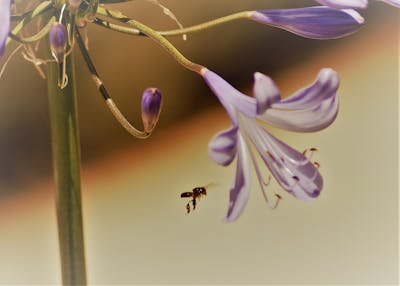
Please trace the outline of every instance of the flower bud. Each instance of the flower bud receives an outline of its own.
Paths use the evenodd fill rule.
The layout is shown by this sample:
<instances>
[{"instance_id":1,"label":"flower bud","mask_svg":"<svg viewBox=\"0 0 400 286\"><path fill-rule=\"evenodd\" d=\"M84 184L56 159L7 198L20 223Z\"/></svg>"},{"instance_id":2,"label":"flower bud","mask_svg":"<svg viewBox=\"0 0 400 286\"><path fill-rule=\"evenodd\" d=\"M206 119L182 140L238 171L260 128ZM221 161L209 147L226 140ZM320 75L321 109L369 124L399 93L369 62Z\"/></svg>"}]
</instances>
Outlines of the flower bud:
<instances>
[{"instance_id":1,"label":"flower bud","mask_svg":"<svg viewBox=\"0 0 400 286\"><path fill-rule=\"evenodd\" d=\"M148 88L143 92L141 105L142 111L142 120L145 132L151 132L155 126L158 120L160 114L162 102L162 96L160 91L156 88Z\"/></svg>"},{"instance_id":2,"label":"flower bud","mask_svg":"<svg viewBox=\"0 0 400 286\"><path fill-rule=\"evenodd\" d=\"M57 22L51 25L49 32L49 38L51 50L53 56L59 64L63 62L66 50L68 36L67 33L65 26L60 23Z\"/></svg>"}]
</instances>

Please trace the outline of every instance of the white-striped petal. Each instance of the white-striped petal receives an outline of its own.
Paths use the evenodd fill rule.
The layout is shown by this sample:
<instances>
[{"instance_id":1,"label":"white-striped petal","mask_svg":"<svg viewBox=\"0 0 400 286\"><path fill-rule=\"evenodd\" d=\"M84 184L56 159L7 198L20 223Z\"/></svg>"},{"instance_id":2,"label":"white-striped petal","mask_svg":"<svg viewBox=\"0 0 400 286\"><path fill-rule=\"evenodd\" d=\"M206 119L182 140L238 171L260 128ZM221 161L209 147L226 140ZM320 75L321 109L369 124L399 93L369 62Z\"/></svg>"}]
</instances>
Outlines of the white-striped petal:
<instances>
[{"instance_id":1,"label":"white-striped petal","mask_svg":"<svg viewBox=\"0 0 400 286\"><path fill-rule=\"evenodd\" d=\"M249 159L250 161L249 155L246 144L243 138L239 131L238 136L238 156L236 169L235 180L233 185L230 191L230 200L227 214L225 218L225 222L232 222L236 220L241 214L248 201L250 191L251 171Z\"/></svg>"}]
</instances>

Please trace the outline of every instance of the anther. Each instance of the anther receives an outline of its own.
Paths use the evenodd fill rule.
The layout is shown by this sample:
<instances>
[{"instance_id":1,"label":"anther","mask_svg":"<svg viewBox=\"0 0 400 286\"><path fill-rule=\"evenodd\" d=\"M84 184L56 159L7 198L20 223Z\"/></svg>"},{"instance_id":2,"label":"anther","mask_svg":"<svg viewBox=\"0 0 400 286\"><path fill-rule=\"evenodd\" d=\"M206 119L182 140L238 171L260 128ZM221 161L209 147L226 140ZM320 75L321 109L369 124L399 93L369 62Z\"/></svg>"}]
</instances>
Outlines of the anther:
<instances>
[{"instance_id":1,"label":"anther","mask_svg":"<svg viewBox=\"0 0 400 286\"><path fill-rule=\"evenodd\" d=\"M302 153L305 157L309 151L310 152L310 156L308 158L310 161L314 153L318 151L318 149L314 147L312 147L308 149L305 149Z\"/></svg>"},{"instance_id":2,"label":"anther","mask_svg":"<svg viewBox=\"0 0 400 286\"><path fill-rule=\"evenodd\" d=\"M275 194L276 199L275 204L270 208L275 209L278 205L279 203L282 198L280 195L275 193L274 196Z\"/></svg>"}]
</instances>

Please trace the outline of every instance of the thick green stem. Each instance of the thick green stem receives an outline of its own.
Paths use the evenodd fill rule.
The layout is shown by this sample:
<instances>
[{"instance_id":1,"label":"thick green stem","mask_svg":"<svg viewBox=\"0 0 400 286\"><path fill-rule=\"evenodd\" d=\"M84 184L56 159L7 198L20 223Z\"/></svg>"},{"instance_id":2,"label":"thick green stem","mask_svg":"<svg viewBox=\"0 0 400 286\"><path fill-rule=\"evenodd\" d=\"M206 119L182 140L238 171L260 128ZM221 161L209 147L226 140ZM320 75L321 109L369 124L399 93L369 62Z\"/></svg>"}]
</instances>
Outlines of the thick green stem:
<instances>
[{"instance_id":1,"label":"thick green stem","mask_svg":"<svg viewBox=\"0 0 400 286\"><path fill-rule=\"evenodd\" d=\"M57 86L58 72L58 68L56 63L48 63L47 71L49 103L52 137L52 148L56 195L56 209L58 225L59 243L62 272L62 277L63 285L86 285L86 274L81 201L80 182L80 154L78 128L77 124L76 95L74 81L74 71L72 53L66 59L66 71L68 78L68 85L62 90Z\"/></svg>"}]
</instances>

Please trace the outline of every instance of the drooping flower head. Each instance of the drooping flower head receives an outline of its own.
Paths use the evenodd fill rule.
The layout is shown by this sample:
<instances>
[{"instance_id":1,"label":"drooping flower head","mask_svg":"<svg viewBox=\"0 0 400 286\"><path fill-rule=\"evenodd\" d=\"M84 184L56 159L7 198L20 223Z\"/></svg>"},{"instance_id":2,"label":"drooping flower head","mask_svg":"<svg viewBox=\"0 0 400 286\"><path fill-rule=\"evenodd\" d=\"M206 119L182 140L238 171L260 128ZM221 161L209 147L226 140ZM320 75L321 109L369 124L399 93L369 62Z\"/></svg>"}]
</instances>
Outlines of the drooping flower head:
<instances>
[{"instance_id":1,"label":"drooping flower head","mask_svg":"<svg viewBox=\"0 0 400 286\"><path fill-rule=\"evenodd\" d=\"M338 110L338 99L337 92L339 81L337 73L330 69L322 69L313 84L298 91L285 99L280 98L279 90L270 78L260 73L255 73L255 81L253 91L254 97L247 96L237 90L215 73L205 68L202 73L206 82L218 98L226 110L232 122L232 127L215 135L209 144L209 153L212 159L220 165L227 166L237 157L237 166L235 180L230 191L230 201L226 221L234 221L239 217L247 202L250 190L250 161L253 161L257 176L264 196L268 201L265 189L265 180L262 172L258 166L252 151L248 144L252 144L273 176L282 188L297 198L303 200L314 200L320 193L323 186L323 180L316 166L304 155L273 136L259 122L265 122L287 130L301 132L309 132L318 131L330 125L336 117Z\"/></svg>"}]
</instances>

